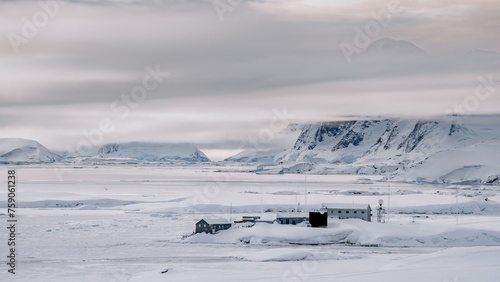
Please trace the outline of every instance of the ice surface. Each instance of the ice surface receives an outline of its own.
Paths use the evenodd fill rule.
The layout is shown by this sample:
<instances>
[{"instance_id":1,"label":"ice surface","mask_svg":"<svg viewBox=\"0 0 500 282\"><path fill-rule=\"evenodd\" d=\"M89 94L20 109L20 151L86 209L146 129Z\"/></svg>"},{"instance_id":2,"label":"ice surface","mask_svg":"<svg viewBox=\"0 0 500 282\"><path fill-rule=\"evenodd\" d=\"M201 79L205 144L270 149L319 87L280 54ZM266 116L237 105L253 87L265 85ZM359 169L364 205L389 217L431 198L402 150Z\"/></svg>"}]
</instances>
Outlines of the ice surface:
<instances>
[{"instance_id":1,"label":"ice surface","mask_svg":"<svg viewBox=\"0 0 500 282\"><path fill-rule=\"evenodd\" d=\"M264 219L274 216L278 210L289 211L297 206L296 201L304 201L303 175L263 175L215 172L216 168L200 167L194 168L179 167L161 168L146 168L142 167L58 168L18 167L19 195L18 274L14 277L6 276L5 265L0 278L7 281L294 281L398 281L405 281L497 281L499 270L500 199L497 188L468 185L463 186L391 184L390 219L386 224L370 223L354 220L332 220L330 228L314 229L301 226L287 226L259 223L253 227L232 228L214 235L201 234L182 240L183 236L191 234L198 219L214 216L229 219L239 219L244 215L262 215ZM389 186L369 176L369 184L357 183L358 176L310 175L308 179L307 206L302 203L301 208L319 208L323 202L377 204L379 197L388 200ZM427 212L425 216L413 214L413 210ZM487 203L479 192L489 193ZM6 248L0 248L0 256L5 257ZM5 190L0 190L0 199L5 199ZM347 191L361 191L365 193L354 194ZM0 208L6 208L3 200ZM261 212L270 209L275 212Z\"/></svg>"}]
</instances>

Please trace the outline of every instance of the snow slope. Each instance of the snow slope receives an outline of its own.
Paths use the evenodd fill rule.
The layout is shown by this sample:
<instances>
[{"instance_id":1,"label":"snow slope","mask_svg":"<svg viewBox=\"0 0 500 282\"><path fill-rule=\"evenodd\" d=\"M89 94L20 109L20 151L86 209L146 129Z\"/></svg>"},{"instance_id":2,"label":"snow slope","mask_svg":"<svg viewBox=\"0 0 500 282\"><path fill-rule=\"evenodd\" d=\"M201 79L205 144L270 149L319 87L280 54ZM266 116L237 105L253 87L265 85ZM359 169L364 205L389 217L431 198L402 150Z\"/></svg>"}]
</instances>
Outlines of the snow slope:
<instances>
[{"instance_id":1,"label":"snow slope","mask_svg":"<svg viewBox=\"0 0 500 282\"><path fill-rule=\"evenodd\" d=\"M475 184L485 183L498 184L500 173L500 167L498 160L500 149L500 143L497 139L483 143L480 143L462 148L456 148L436 153L431 156L424 162L415 166L414 168L398 175L394 178L405 181L428 182L434 181L440 183L468 183Z\"/></svg>"},{"instance_id":2,"label":"snow slope","mask_svg":"<svg viewBox=\"0 0 500 282\"><path fill-rule=\"evenodd\" d=\"M54 165L20 167L22 204L18 210L20 217L18 272L14 277L6 272L0 273L1 281L190 281L339 281L343 282L366 281L388 281L425 282L498 281L500 249L495 241L500 231L500 196L491 196L489 201L477 198L494 209L467 214L439 213L431 205L447 206L455 203L454 192L473 193L478 186L449 187L444 185L399 183L392 186L390 222L383 224L348 221L333 222L333 228L316 229L294 226L265 225L265 230L242 228L233 233L220 234L206 238L215 238L221 243L187 243L180 238L191 232L199 219L211 216L238 219L243 215L258 215L263 202L264 209L295 205L297 197L289 192L303 192L303 175L258 175L246 173L215 173L220 169L202 163L195 167L97 166L78 168L60 166L59 174ZM308 178L309 196L306 203L312 208L320 207L323 202L376 204L378 199L386 196L387 184L375 181L371 184L354 183L356 176L334 175L312 175ZM344 233L349 235L349 242L382 245L377 247L344 244L336 245L301 245L285 243L301 239L319 242L333 242ZM427 211L429 218L416 219L412 224L412 215L395 213L405 207ZM475 198L460 195L458 203L476 206ZM5 212L7 191L0 191L0 209ZM214 177L228 178L219 184L220 191L213 188ZM500 188L487 186L486 191L498 193ZM7 248L0 248L0 256L7 257ZM251 239L248 244L239 242L238 238ZM0 211L0 220L5 221L7 216ZM263 187L263 196L251 191L258 191ZM200 237L198 242L213 242ZM441 246L455 246L445 250ZM266 242L270 238L280 239Z\"/></svg>"},{"instance_id":3,"label":"snow slope","mask_svg":"<svg viewBox=\"0 0 500 282\"><path fill-rule=\"evenodd\" d=\"M500 116L471 116L467 117L453 117L429 120L398 119L389 119L357 120L308 124L303 129L294 146L285 153L274 157L275 165L266 168L271 173L289 173L291 168L304 163L313 165L312 173L331 174L367 174L384 175L394 180L407 181L422 181L442 183L459 183L466 182L487 183L500 174L500 163L496 162L500 154L500 126L498 122ZM260 168L260 173L265 173L266 169Z\"/></svg>"},{"instance_id":4,"label":"snow slope","mask_svg":"<svg viewBox=\"0 0 500 282\"><path fill-rule=\"evenodd\" d=\"M240 153L224 160L224 161L229 162L233 162L254 163L272 163L277 155L285 153L286 149L271 149L265 150L247 149Z\"/></svg>"},{"instance_id":5,"label":"snow slope","mask_svg":"<svg viewBox=\"0 0 500 282\"><path fill-rule=\"evenodd\" d=\"M52 152L38 142L32 140L17 138L0 138L0 163L52 163L60 159L60 156Z\"/></svg>"},{"instance_id":6,"label":"snow slope","mask_svg":"<svg viewBox=\"0 0 500 282\"><path fill-rule=\"evenodd\" d=\"M189 144L152 143L131 142L133 143L120 143L108 144L101 147L98 152L98 155L92 158L94 160L131 160L147 162L159 162L163 163L178 162L191 162L195 163L200 162L209 162L210 160L206 155L193 145Z\"/></svg>"},{"instance_id":7,"label":"snow slope","mask_svg":"<svg viewBox=\"0 0 500 282\"><path fill-rule=\"evenodd\" d=\"M399 55L422 56L427 56L427 53L423 50L416 46L412 43L408 41L391 39L392 38L382 38L372 42L365 50L366 55L379 55L377 56L384 55L392 55L390 56Z\"/></svg>"},{"instance_id":8,"label":"snow slope","mask_svg":"<svg viewBox=\"0 0 500 282\"><path fill-rule=\"evenodd\" d=\"M185 240L191 243L224 243L233 244L237 243L274 245L287 244L339 244L374 245L388 247L434 247L479 246L500 246L500 232L489 230L459 227L453 227L427 223L411 223L401 224L391 223L381 224L373 222L367 222L356 219L344 220L330 219L329 228L312 228L300 226L259 223L252 227L235 226L228 230L221 231L214 235L210 234L197 234Z\"/></svg>"}]
</instances>

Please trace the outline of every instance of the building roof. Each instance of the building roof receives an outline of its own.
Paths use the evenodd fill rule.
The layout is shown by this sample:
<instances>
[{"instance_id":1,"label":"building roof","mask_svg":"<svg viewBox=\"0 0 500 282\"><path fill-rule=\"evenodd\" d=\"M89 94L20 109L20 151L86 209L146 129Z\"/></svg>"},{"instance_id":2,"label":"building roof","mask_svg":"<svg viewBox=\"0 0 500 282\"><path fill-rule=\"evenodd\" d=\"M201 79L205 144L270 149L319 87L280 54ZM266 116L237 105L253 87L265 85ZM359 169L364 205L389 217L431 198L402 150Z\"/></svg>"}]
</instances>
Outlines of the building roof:
<instances>
[{"instance_id":1,"label":"building roof","mask_svg":"<svg viewBox=\"0 0 500 282\"><path fill-rule=\"evenodd\" d=\"M327 208L330 209L336 209L355 210L365 210L369 208L371 209L370 205L368 204L354 204L336 203L323 203L322 206Z\"/></svg>"},{"instance_id":2,"label":"building roof","mask_svg":"<svg viewBox=\"0 0 500 282\"><path fill-rule=\"evenodd\" d=\"M223 218L205 218L201 220L203 220L209 224L210 225L225 224L229 224L231 223L227 220Z\"/></svg>"},{"instance_id":3,"label":"building roof","mask_svg":"<svg viewBox=\"0 0 500 282\"><path fill-rule=\"evenodd\" d=\"M277 218L307 218L309 217L309 213L297 212L286 212L282 213L278 213L277 215Z\"/></svg>"},{"instance_id":4,"label":"building roof","mask_svg":"<svg viewBox=\"0 0 500 282\"><path fill-rule=\"evenodd\" d=\"M259 219L262 217L260 216L242 216L243 219Z\"/></svg>"}]
</instances>

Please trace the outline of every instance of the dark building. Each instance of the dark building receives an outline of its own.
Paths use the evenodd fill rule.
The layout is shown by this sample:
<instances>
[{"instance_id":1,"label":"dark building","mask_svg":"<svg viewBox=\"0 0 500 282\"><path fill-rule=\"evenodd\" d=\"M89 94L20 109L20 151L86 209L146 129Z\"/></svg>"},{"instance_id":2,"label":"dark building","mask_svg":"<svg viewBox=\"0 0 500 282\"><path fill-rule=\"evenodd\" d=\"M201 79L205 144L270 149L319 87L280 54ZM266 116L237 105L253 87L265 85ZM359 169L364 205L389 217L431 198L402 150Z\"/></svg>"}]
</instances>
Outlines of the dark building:
<instances>
[{"instance_id":1,"label":"dark building","mask_svg":"<svg viewBox=\"0 0 500 282\"><path fill-rule=\"evenodd\" d=\"M315 228L322 227L327 227L328 225L328 214L325 210L325 212L310 212L309 215L309 222L311 226L311 227Z\"/></svg>"},{"instance_id":2,"label":"dark building","mask_svg":"<svg viewBox=\"0 0 500 282\"><path fill-rule=\"evenodd\" d=\"M255 224L256 222L261 221L261 217L259 216L243 216L241 221L234 221L235 225L237 222L238 224L243 223L253 223Z\"/></svg>"},{"instance_id":3,"label":"dark building","mask_svg":"<svg viewBox=\"0 0 500 282\"><path fill-rule=\"evenodd\" d=\"M256 221L261 219L261 217L259 216L243 216L242 218L242 222L253 222L255 223Z\"/></svg>"},{"instance_id":4,"label":"dark building","mask_svg":"<svg viewBox=\"0 0 500 282\"><path fill-rule=\"evenodd\" d=\"M196 223L196 229L195 233L206 233L213 234L219 231L228 229L231 227L231 223L228 221L224 219L220 218L210 218L206 219L203 219Z\"/></svg>"}]
</instances>

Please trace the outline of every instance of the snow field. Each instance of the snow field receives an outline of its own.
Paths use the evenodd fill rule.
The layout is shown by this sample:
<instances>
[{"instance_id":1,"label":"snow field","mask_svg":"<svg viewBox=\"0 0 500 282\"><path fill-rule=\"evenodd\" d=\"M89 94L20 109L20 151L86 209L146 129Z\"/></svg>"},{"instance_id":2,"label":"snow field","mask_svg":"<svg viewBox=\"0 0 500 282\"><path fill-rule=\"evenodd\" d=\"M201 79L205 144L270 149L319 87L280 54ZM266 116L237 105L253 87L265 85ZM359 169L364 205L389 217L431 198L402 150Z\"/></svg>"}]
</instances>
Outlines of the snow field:
<instances>
[{"instance_id":1,"label":"snow field","mask_svg":"<svg viewBox=\"0 0 500 282\"><path fill-rule=\"evenodd\" d=\"M296 199L303 202L303 178L297 175L261 176L253 174L231 173L228 181L218 182L207 168L126 168L112 167L68 169L60 182L52 168L20 168L19 173L19 254L18 274L14 278L7 275L5 264L0 267L0 278L10 281L292 281L434 281L496 281L500 272L499 257L500 218L497 191L490 187L458 186L459 198L458 211L468 211L455 215L455 187L432 185L391 184L391 210L395 212L386 224L367 223L354 220L333 220L331 228L315 230L296 226L265 225L228 230L215 235L197 235L181 241L182 236L191 233L197 220L213 215L229 219L231 203L233 208L233 219L246 215L260 214L260 210L294 208ZM373 178L359 182L357 177L309 176L307 207L316 207L323 202L370 203L373 208L379 198L388 199L388 185ZM219 183L219 193L203 194L206 183ZM484 187L490 194L488 202L471 192L482 191ZM206 201L192 201L201 192ZM429 210L427 215L412 213L419 210ZM4 257L7 248L1 247L0 256ZM347 240L355 245L347 245L337 239ZM4 200L0 204L0 215L5 206ZM0 191L0 199L5 199L5 191ZM1 232L0 240L5 242L5 233ZM296 245L315 242L322 245ZM5 221L5 215L0 216L0 221ZM379 246L361 247L366 244ZM264 216L273 216L269 211Z\"/></svg>"}]
</instances>

